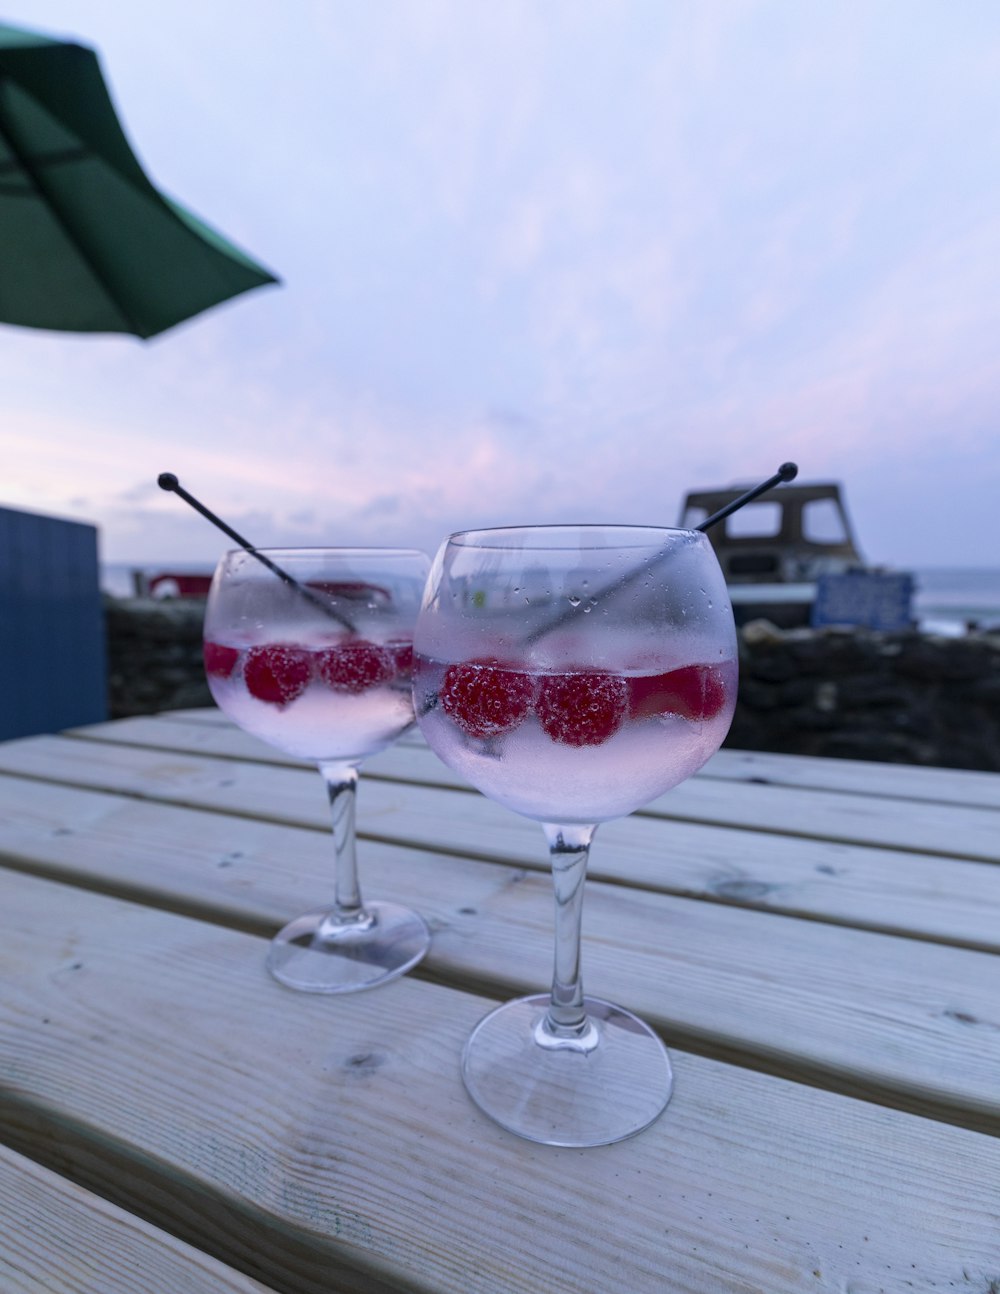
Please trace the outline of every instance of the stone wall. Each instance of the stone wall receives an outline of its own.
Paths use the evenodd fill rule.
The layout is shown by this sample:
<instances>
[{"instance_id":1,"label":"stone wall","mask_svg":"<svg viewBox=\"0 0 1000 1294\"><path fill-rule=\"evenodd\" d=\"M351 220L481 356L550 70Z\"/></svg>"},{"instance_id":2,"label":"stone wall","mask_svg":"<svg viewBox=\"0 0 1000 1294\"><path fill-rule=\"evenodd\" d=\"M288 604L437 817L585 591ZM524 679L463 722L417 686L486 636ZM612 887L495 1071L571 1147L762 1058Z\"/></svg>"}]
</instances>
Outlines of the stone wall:
<instances>
[{"instance_id":1,"label":"stone wall","mask_svg":"<svg viewBox=\"0 0 1000 1294\"><path fill-rule=\"evenodd\" d=\"M739 706L727 744L735 748L983 770L1000 771L1000 634L944 638L911 632L889 635L857 630L778 630L767 622L755 621L741 630ZM212 704L201 666L202 601L114 600L106 601L111 714L113 718Z\"/></svg>"},{"instance_id":2,"label":"stone wall","mask_svg":"<svg viewBox=\"0 0 1000 1294\"><path fill-rule=\"evenodd\" d=\"M861 630L778 630L763 620L745 625L741 633L739 705L727 744L737 748L1000 772L1000 635L971 633L955 639L912 632L884 634Z\"/></svg>"},{"instance_id":3,"label":"stone wall","mask_svg":"<svg viewBox=\"0 0 1000 1294\"><path fill-rule=\"evenodd\" d=\"M202 661L202 629L205 605L203 601L139 599L118 599L106 597L105 604L110 716L119 718L167 710L213 705L205 678Z\"/></svg>"}]
</instances>

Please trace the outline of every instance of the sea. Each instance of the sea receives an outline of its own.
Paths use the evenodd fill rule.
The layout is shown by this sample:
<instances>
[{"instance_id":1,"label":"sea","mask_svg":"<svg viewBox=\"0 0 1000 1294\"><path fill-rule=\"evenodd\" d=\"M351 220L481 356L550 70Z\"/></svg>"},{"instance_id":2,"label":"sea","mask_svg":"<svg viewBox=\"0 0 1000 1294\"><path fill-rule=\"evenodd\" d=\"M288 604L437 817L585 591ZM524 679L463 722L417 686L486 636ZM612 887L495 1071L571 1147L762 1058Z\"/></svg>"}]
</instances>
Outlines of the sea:
<instances>
[{"instance_id":1,"label":"sea","mask_svg":"<svg viewBox=\"0 0 1000 1294\"><path fill-rule=\"evenodd\" d=\"M1000 567L936 567L914 569L915 588L914 613L920 628L926 632L954 636L963 634L969 624L974 623L984 628L1000 628ZM213 565L194 562L173 563L165 562L160 564L103 563L101 569L101 581L103 590L116 597L127 598L135 594L135 571L147 577L166 572L212 574Z\"/></svg>"},{"instance_id":2,"label":"sea","mask_svg":"<svg viewBox=\"0 0 1000 1294\"><path fill-rule=\"evenodd\" d=\"M924 631L955 635L963 633L970 623L985 628L1000 629L1000 568L943 567L914 570L916 590L913 606L920 626Z\"/></svg>"}]
</instances>

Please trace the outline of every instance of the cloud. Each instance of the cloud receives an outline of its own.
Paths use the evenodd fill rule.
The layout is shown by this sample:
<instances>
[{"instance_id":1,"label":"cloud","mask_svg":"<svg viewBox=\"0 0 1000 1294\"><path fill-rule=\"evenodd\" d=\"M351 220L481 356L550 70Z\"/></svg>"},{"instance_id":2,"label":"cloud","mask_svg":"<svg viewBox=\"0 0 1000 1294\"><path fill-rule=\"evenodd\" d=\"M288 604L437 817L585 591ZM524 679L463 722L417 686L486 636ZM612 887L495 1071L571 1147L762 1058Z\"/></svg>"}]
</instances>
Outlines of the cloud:
<instances>
[{"instance_id":1,"label":"cloud","mask_svg":"<svg viewBox=\"0 0 1000 1294\"><path fill-rule=\"evenodd\" d=\"M891 535L872 482L900 494L912 514L927 516L942 480L965 492L966 512L989 515L996 483L992 417L1000 392L993 350L999 303L998 179L989 162L1000 142L996 15L970 3L959 25L937 6L664 5L655 0L573 2L305 4L295 24L262 21L263 8L178 1L175 22L155 26L144 9L94 1L85 13L151 174L284 275L285 287L232 301L152 343L6 330L0 360L5 396L3 502L89 515L116 556L214 557L222 537L154 481L166 469L258 542L388 542L434 547L443 533L462 526L577 519L674 521L684 488L766 475L784 458L800 457L804 475L847 477L862 529L902 552L965 542L958 527L932 541L900 503ZM59 28L78 13L69 0L38 0L38 22Z\"/></svg>"}]
</instances>

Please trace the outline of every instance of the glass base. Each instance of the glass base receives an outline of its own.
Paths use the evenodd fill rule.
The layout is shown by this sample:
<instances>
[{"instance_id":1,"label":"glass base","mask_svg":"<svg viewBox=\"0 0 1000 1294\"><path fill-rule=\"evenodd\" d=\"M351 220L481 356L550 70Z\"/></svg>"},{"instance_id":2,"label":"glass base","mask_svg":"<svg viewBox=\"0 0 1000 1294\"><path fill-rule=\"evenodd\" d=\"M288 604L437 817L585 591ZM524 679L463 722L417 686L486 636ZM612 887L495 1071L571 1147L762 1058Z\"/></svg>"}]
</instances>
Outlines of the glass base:
<instances>
[{"instance_id":1,"label":"glass base","mask_svg":"<svg viewBox=\"0 0 1000 1294\"><path fill-rule=\"evenodd\" d=\"M421 960L430 945L430 933L424 921L417 913L394 903L376 901L365 904L362 919L343 922L331 910L317 910L298 917L283 928L273 939L267 957L267 968L284 986L301 991L319 993L337 993L357 991L376 986L402 975Z\"/></svg>"},{"instance_id":2,"label":"glass base","mask_svg":"<svg viewBox=\"0 0 1000 1294\"><path fill-rule=\"evenodd\" d=\"M550 998L546 993L508 1002L480 1020L463 1052L462 1073L467 1090L478 1106L504 1128L528 1139L553 1146L586 1147L612 1143L642 1131L663 1111L671 1096L673 1081L668 1052L659 1037L633 1013L600 999L584 999L590 1025L578 1040L555 1039L543 1029Z\"/></svg>"}]
</instances>

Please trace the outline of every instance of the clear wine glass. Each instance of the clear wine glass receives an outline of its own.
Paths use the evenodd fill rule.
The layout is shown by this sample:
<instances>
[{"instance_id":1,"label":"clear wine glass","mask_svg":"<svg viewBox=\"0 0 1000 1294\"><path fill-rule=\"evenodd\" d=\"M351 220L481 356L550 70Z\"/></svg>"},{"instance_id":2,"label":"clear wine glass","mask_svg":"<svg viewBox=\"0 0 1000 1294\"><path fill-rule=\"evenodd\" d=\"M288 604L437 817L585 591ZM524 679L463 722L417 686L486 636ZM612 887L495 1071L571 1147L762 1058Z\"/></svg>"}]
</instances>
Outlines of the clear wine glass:
<instances>
[{"instance_id":1,"label":"clear wine glass","mask_svg":"<svg viewBox=\"0 0 1000 1294\"><path fill-rule=\"evenodd\" d=\"M361 761L391 744L413 721L411 680L413 628L429 566L427 555L408 549L314 549L233 550L220 559L209 594L204 627L204 658L209 687L218 706L242 728L283 751L318 763L331 805L336 866L333 905L296 918L279 932L269 948L267 967L282 984L304 991L332 993L363 989L399 976L418 962L429 946L429 931L420 915L387 901L361 901L355 850L355 795Z\"/></svg>"},{"instance_id":2,"label":"clear wine glass","mask_svg":"<svg viewBox=\"0 0 1000 1294\"><path fill-rule=\"evenodd\" d=\"M707 536L697 531L620 526L540 527L470 531L451 536L436 556L414 634L414 692L418 723L436 754L490 798L542 824L550 852L555 892L555 962L551 992L510 1002L485 1016L468 1041L461 1061L464 1081L475 1102L501 1125L529 1139L562 1147L611 1143L640 1131L664 1109L672 1090L671 1063L662 1042L647 1025L622 1007L583 994L580 967L581 912L588 852L597 824L632 812L690 776L718 749L732 720L737 682L736 637L726 585Z\"/></svg>"}]
</instances>

